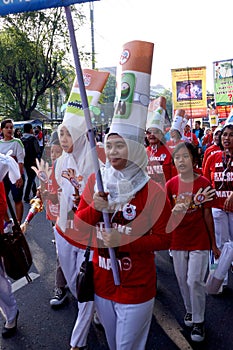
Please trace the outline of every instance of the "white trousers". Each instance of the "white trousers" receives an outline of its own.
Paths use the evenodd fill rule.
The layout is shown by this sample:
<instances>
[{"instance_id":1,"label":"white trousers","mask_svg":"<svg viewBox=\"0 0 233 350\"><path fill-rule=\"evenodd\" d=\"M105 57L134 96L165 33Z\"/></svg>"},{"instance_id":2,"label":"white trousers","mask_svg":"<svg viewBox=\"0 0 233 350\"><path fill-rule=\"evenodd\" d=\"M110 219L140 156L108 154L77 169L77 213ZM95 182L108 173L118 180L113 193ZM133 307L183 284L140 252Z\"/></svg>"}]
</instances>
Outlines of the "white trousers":
<instances>
[{"instance_id":1,"label":"white trousers","mask_svg":"<svg viewBox=\"0 0 233 350\"><path fill-rule=\"evenodd\" d=\"M85 250L76 247L72 245L68 242L59 234L55 228L54 229L55 239L56 243L57 251L61 267L67 282L68 287L75 298L77 297L76 292L76 279L82 263L84 259ZM70 343L71 347L81 347L86 345L87 339L88 334L94 311L94 302L91 301L86 303L78 303L78 314L72 333ZM93 252L90 253L90 259L92 259Z\"/></svg>"},{"instance_id":2,"label":"white trousers","mask_svg":"<svg viewBox=\"0 0 233 350\"><path fill-rule=\"evenodd\" d=\"M107 299L105 299L95 295L95 305L98 317L101 323L104 327L106 336L110 350L144 350L146 344L151 322L154 304L154 298L146 302L138 304L120 304Z\"/></svg>"},{"instance_id":3,"label":"white trousers","mask_svg":"<svg viewBox=\"0 0 233 350\"><path fill-rule=\"evenodd\" d=\"M214 208L212 208L212 212L213 216L215 230L216 242L218 248L222 250L224 243L230 240L233 241L233 213L228 213L220 209Z\"/></svg>"},{"instance_id":4,"label":"white trousers","mask_svg":"<svg viewBox=\"0 0 233 350\"><path fill-rule=\"evenodd\" d=\"M187 312L192 314L192 318L194 323L199 323L204 321L204 317L205 311L206 300L205 279L208 267L209 255L209 250L182 251L172 250L173 262L175 272L180 290L184 303L186 311Z\"/></svg>"},{"instance_id":5,"label":"white trousers","mask_svg":"<svg viewBox=\"0 0 233 350\"><path fill-rule=\"evenodd\" d=\"M213 220L214 220L215 234L217 247L221 250L222 250L224 243L230 240L233 241L233 213L228 213L223 210L215 208L212 208ZM225 277L223 282L223 286L228 284L228 272ZM218 261L213 260L216 262Z\"/></svg>"},{"instance_id":6,"label":"white trousers","mask_svg":"<svg viewBox=\"0 0 233 350\"><path fill-rule=\"evenodd\" d=\"M7 276L6 276L1 257L0 258L0 308L4 317L7 322L12 322L15 318L17 311L17 306L16 301L14 295L12 291L11 283Z\"/></svg>"}]
</instances>

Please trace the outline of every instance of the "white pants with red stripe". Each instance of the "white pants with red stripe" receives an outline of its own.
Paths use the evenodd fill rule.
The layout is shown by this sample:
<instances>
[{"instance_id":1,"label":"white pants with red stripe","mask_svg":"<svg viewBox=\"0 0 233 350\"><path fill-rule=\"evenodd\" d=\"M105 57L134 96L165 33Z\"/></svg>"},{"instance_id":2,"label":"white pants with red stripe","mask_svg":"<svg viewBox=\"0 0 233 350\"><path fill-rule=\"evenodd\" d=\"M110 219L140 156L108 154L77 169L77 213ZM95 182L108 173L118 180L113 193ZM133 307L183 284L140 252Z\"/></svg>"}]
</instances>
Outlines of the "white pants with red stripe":
<instances>
[{"instance_id":1,"label":"white pants with red stripe","mask_svg":"<svg viewBox=\"0 0 233 350\"><path fill-rule=\"evenodd\" d=\"M138 304L121 304L100 297L95 294L95 306L97 314L101 323L104 327L106 336L110 350L144 350L146 344L151 322L154 304L154 298L146 302Z\"/></svg>"},{"instance_id":2,"label":"white pants with red stripe","mask_svg":"<svg viewBox=\"0 0 233 350\"><path fill-rule=\"evenodd\" d=\"M75 298L76 298L76 279L82 263L84 259L85 250L74 246L68 242L59 234L55 228L54 229L55 239L56 243L57 251L61 267L67 282L68 287ZM94 309L94 302L90 301L85 303L78 303L78 316L72 332L70 343L71 347L81 347L86 345L90 326L93 317ZM93 252L90 253L90 259L92 259Z\"/></svg>"}]
</instances>

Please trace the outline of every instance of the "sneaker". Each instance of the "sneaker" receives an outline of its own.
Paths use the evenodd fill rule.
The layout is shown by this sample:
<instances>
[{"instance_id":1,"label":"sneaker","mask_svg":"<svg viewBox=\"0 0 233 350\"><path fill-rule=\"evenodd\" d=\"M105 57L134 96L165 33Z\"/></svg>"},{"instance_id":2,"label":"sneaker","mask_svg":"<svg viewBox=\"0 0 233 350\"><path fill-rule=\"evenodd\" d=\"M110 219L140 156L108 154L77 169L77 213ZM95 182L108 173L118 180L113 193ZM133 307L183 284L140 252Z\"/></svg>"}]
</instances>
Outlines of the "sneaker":
<instances>
[{"instance_id":1,"label":"sneaker","mask_svg":"<svg viewBox=\"0 0 233 350\"><path fill-rule=\"evenodd\" d=\"M191 337L192 341L198 342L202 342L204 340L205 336L204 322L200 323L195 323L193 324L193 328L191 333Z\"/></svg>"},{"instance_id":2,"label":"sneaker","mask_svg":"<svg viewBox=\"0 0 233 350\"><path fill-rule=\"evenodd\" d=\"M52 299L50 301L50 305L53 306L58 306L62 305L67 297L67 290L64 288L58 288L56 287L54 291L54 295Z\"/></svg>"},{"instance_id":3,"label":"sneaker","mask_svg":"<svg viewBox=\"0 0 233 350\"><path fill-rule=\"evenodd\" d=\"M12 231L12 228L14 224L12 217L10 220L4 223L4 233L8 233Z\"/></svg>"},{"instance_id":4,"label":"sneaker","mask_svg":"<svg viewBox=\"0 0 233 350\"><path fill-rule=\"evenodd\" d=\"M192 318L192 314L190 313L186 313L185 317L184 318L184 322L187 327L192 327L193 325Z\"/></svg>"}]
</instances>

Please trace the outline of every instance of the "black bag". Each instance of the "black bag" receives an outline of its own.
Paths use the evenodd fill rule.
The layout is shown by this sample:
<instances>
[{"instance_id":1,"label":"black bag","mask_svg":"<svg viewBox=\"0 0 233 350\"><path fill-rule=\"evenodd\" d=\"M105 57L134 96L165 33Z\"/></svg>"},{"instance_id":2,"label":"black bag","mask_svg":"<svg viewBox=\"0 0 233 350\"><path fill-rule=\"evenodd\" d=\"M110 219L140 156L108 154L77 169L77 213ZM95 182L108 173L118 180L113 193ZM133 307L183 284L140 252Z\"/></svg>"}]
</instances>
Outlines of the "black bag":
<instances>
[{"instance_id":1,"label":"black bag","mask_svg":"<svg viewBox=\"0 0 233 350\"><path fill-rule=\"evenodd\" d=\"M28 282L32 281L30 276L28 274L30 268L32 264L32 256L26 239L24 235L21 230L20 226L17 221L16 217L10 202L7 197L8 206L14 221L14 225L12 229L12 232L8 233L4 233L0 234L0 255L2 256L5 270L7 275L14 280L17 280L25 276Z\"/></svg>"},{"instance_id":2,"label":"black bag","mask_svg":"<svg viewBox=\"0 0 233 350\"><path fill-rule=\"evenodd\" d=\"M93 265L92 261L89 261L90 253L90 244L91 238L90 236L90 240L84 255L85 259L82 263L80 269L79 273L76 280L76 286L77 298L80 303L84 302L93 301L94 299L94 290L93 269Z\"/></svg>"}]
</instances>

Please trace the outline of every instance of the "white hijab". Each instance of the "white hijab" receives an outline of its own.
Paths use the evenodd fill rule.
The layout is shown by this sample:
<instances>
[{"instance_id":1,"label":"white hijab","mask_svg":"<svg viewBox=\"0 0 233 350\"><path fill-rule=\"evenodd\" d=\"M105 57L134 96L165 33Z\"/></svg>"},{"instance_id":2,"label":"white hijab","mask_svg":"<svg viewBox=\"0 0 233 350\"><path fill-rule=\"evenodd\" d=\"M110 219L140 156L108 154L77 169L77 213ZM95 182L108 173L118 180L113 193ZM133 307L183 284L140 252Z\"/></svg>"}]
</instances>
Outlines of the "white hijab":
<instances>
[{"instance_id":1,"label":"white hijab","mask_svg":"<svg viewBox=\"0 0 233 350\"><path fill-rule=\"evenodd\" d=\"M125 168L121 170L117 170L110 165L109 161L106 161L106 166L101 169L103 182L104 190L109 193L108 200L110 207L117 211L123 205L129 202L135 195L139 190L143 188L150 178L147 174L146 169L148 159L144 145L135 141L133 136L125 135L117 133L122 137L126 143L128 148L128 160ZM105 140L111 135L112 134L106 135ZM95 188L97 191L97 186Z\"/></svg>"},{"instance_id":2,"label":"white hijab","mask_svg":"<svg viewBox=\"0 0 233 350\"><path fill-rule=\"evenodd\" d=\"M94 172L93 162L91 156L91 148L89 142L87 138L86 133L80 135L80 131L74 126L74 118L64 122L58 127L58 133L60 136L60 130L64 125L71 135L73 143L73 149L72 153L68 153L64 151L61 156L57 159L55 169L55 174L56 180L59 186L61 191L59 200L60 204L60 209L58 225L64 233L66 229L67 216L72 209L73 207L73 195L75 192L74 188L70 182L66 179L62 177L62 172L70 168L75 170L76 177L78 176L83 179L79 181L80 186L79 193L81 194L84 188L88 178L90 174Z\"/></svg>"}]
</instances>

